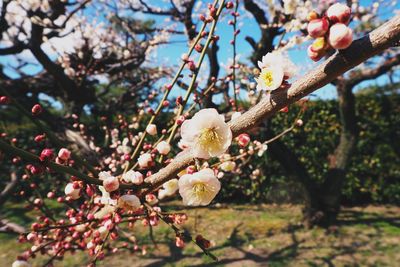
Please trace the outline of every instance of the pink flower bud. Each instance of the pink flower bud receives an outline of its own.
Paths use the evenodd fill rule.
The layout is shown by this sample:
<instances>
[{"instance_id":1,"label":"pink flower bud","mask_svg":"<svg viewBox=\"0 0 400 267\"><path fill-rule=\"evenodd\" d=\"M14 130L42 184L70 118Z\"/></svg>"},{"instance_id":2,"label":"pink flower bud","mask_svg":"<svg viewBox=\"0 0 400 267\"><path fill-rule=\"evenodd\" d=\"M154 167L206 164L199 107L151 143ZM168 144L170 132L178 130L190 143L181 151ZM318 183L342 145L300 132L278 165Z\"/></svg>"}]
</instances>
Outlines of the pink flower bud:
<instances>
[{"instance_id":1,"label":"pink flower bud","mask_svg":"<svg viewBox=\"0 0 400 267\"><path fill-rule=\"evenodd\" d=\"M35 104L32 108L31 113L32 111L32 115L36 115L35 116L40 114L43 110L40 104Z\"/></svg>"},{"instance_id":2,"label":"pink flower bud","mask_svg":"<svg viewBox=\"0 0 400 267\"><path fill-rule=\"evenodd\" d=\"M196 239L196 243L200 245L201 247L206 249L210 248L211 244L211 242L203 237L202 235L197 235L195 241Z\"/></svg>"},{"instance_id":3,"label":"pink flower bud","mask_svg":"<svg viewBox=\"0 0 400 267\"><path fill-rule=\"evenodd\" d=\"M177 119L176 123L179 125L181 125L185 120L186 119L184 115L183 117L182 115Z\"/></svg>"},{"instance_id":4,"label":"pink flower bud","mask_svg":"<svg viewBox=\"0 0 400 267\"><path fill-rule=\"evenodd\" d=\"M64 148L61 148L58 153L58 157L63 160L66 161L70 158L71 153L68 149Z\"/></svg>"},{"instance_id":5,"label":"pink flower bud","mask_svg":"<svg viewBox=\"0 0 400 267\"><path fill-rule=\"evenodd\" d=\"M44 203L43 202L41 199L38 198L34 199L34 203L33 201L34 205L39 206L40 206Z\"/></svg>"},{"instance_id":6,"label":"pink flower bud","mask_svg":"<svg viewBox=\"0 0 400 267\"><path fill-rule=\"evenodd\" d=\"M182 248L186 245L185 244L182 238L181 238L177 236L176 239L176 246L180 248Z\"/></svg>"},{"instance_id":7,"label":"pink flower bud","mask_svg":"<svg viewBox=\"0 0 400 267\"><path fill-rule=\"evenodd\" d=\"M168 107L170 103L168 102L170 101L166 100L165 101L164 100L162 104L163 106L164 107Z\"/></svg>"},{"instance_id":8,"label":"pink flower bud","mask_svg":"<svg viewBox=\"0 0 400 267\"><path fill-rule=\"evenodd\" d=\"M286 106L279 111L282 112L287 113L289 110L288 106Z\"/></svg>"},{"instance_id":9,"label":"pink flower bud","mask_svg":"<svg viewBox=\"0 0 400 267\"><path fill-rule=\"evenodd\" d=\"M327 16L331 22L335 23L339 22L340 23L348 24L349 20L350 20L351 10L349 6L339 3L337 3L329 7L326 13Z\"/></svg>"},{"instance_id":10,"label":"pink flower bud","mask_svg":"<svg viewBox=\"0 0 400 267\"><path fill-rule=\"evenodd\" d=\"M146 131L149 135L153 135L152 136L157 134L157 128L155 124L150 124L146 127Z\"/></svg>"},{"instance_id":11,"label":"pink flower bud","mask_svg":"<svg viewBox=\"0 0 400 267\"><path fill-rule=\"evenodd\" d=\"M52 149L51 149L45 148L47 149L43 149L41 153L39 158L40 158L41 161L52 161L50 160L54 159L54 153Z\"/></svg>"},{"instance_id":12,"label":"pink flower bud","mask_svg":"<svg viewBox=\"0 0 400 267\"><path fill-rule=\"evenodd\" d=\"M157 197L153 194L149 193L151 194L147 194L145 197L146 202L147 202L151 205L155 205L158 201Z\"/></svg>"},{"instance_id":13,"label":"pink flower bud","mask_svg":"<svg viewBox=\"0 0 400 267\"><path fill-rule=\"evenodd\" d=\"M217 9L214 7L210 7L209 9L209 13L211 17L215 17L217 12Z\"/></svg>"},{"instance_id":14,"label":"pink flower bud","mask_svg":"<svg viewBox=\"0 0 400 267\"><path fill-rule=\"evenodd\" d=\"M202 51L203 47L201 44L196 44L194 48L196 51L200 53Z\"/></svg>"},{"instance_id":15,"label":"pink flower bud","mask_svg":"<svg viewBox=\"0 0 400 267\"><path fill-rule=\"evenodd\" d=\"M242 135L241 133L238 137L238 144L242 147L246 147L250 141L250 136L248 134L244 133Z\"/></svg>"},{"instance_id":16,"label":"pink flower bud","mask_svg":"<svg viewBox=\"0 0 400 267\"><path fill-rule=\"evenodd\" d=\"M176 105L181 105L183 101L183 100L182 96L178 96L176 99Z\"/></svg>"},{"instance_id":17,"label":"pink flower bud","mask_svg":"<svg viewBox=\"0 0 400 267\"><path fill-rule=\"evenodd\" d=\"M103 186L107 192L111 192L117 190L119 187L119 182L117 178L113 176L109 176L111 177L107 177L103 182Z\"/></svg>"},{"instance_id":18,"label":"pink flower bud","mask_svg":"<svg viewBox=\"0 0 400 267\"><path fill-rule=\"evenodd\" d=\"M196 66L194 62L193 61L189 61L188 64L189 69L193 72L196 70Z\"/></svg>"},{"instance_id":19,"label":"pink flower bud","mask_svg":"<svg viewBox=\"0 0 400 267\"><path fill-rule=\"evenodd\" d=\"M330 29L328 40L330 45L334 48L337 49L344 49L348 47L349 47L352 42L353 38L353 33L351 29L344 24L340 23L338 23L333 25Z\"/></svg>"},{"instance_id":20,"label":"pink flower bud","mask_svg":"<svg viewBox=\"0 0 400 267\"><path fill-rule=\"evenodd\" d=\"M33 241L37 240L37 234L32 232L27 235L27 240L29 241Z\"/></svg>"},{"instance_id":21,"label":"pink flower bud","mask_svg":"<svg viewBox=\"0 0 400 267\"><path fill-rule=\"evenodd\" d=\"M34 141L38 143L43 141L45 138L45 134L41 134L43 135L37 135L34 139Z\"/></svg>"},{"instance_id":22,"label":"pink flower bud","mask_svg":"<svg viewBox=\"0 0 400 267\"><path fill-rule=\"evenodd\" d=\"M226 4L226 8L229 9L233 8L234 6L233 2L227 2Z\"/></svg>"},{"instance_id":23,"label":"pink flower bud","mask_svg":"<svg viewBox=\"0 0 400 267\"><path fill-rule=\"evenodd\" d=\"M2 105L6 105L10 103L10 101L9 97L5 96L0 96L0 104Z\"/></svg>"},{"instance_id":24,"label":"pink flower bud","mask_svg":"<svg viewBox=\"0 0 400 267\"><path fill-rule=\"evenodd\" d=\"M86 185L86 194L90 197L92 197L94 194L95 193L94 190L91 185Z\"/></svg>"},{"instance_id":25,"label":"pink flower bud","mask_svg":"<svg viewBox=\"0 0 400 267\"><path fill-rule=\"evenodd\" d=\"M296 121L296 126L301 127L303 124L303 120L299 119Z\"/></svg>"},{"instance_id":26,"label":"pink flower bud","mask_svg":"<svg viewBox=\"0 0 400 267\"><path fill-rule=\"evenodd\" d=\"M311 37L315 38L323 36L328 31L329 27L329 23L327 19L323 18L321 19L316 19L309 22L307 28L308 33Z\"/></svg>"}]
</instances>

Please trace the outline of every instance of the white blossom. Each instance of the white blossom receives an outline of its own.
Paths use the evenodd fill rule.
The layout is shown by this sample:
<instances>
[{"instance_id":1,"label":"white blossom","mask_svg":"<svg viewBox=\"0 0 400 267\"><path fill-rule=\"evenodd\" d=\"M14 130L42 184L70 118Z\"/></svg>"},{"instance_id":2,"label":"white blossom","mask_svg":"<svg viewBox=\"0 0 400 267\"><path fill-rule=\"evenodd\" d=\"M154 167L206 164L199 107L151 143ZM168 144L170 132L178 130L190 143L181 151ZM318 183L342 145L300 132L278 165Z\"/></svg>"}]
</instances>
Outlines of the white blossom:
<instances>
[{"instance_id":1,"label":"white blossom","mask_svg":"<svg viewBox=\"0 0 400 267\"><path fill-rule=\"evenodd\" d=\"M178 184L179 188L179 192L182 198L185 205L192 206L205 206L209 204L215 197L219 191L221 187L219 180L215 177L214 172L212 169L207 168L195 173L183 175L179 180Z\"/></svg>"},{"instance_id":2,"label":"white blossom","mask_svg":"<svg viewBox=\"0 0 400 267\"><path fill-rule=\"evenodd\" d=\"M117 203L117 201L113 199L110 198L110 195L103 186L99 186L99 190L101 191L102 195L103 196L95 198L95 203L99 203L104 205L108 205L115 206Z\"/></svg>"},{"instance_id":3,"label":"white blossom","mask_svg":"<svg viewBox=\"0 0 400 267\"><path fill-rule=\"evenodd\" d=\"M29 267L31 266L27 261L23 260L17 260L12 263L12 267Z\"/></svg>"},{"instance_id":4,"label":"white blossom","mask_svg":"<svg viewBox=\"0 0 400 267\"><path fill-rule=\"evenodd\" d=\"M173 179L168 181L163 184L163 188L160 189L158 193L158 198L161 199L165 197L173 195L178 189L178 179Z\"/></svg>"},{"instance_id":5,"label":"white blossom","mask_svg":"<svg viewBox=\"0 0 400 267\"><path fill-rule=\"evenodd\" d=\"M223 162L220 166L221 170L225 171L226 172L230 172L234 170L236 166L236 163L233 161L227 161Z\"/></svg>"},{"instance_id":6,"label":"white blossom","mask_svg":"<svg viewBox=\"0 0 400 267\"><path fill-rule=\"evenodd\" d=\"M143 174L137 171L129 170L129 171L123 174L121 179L128 183L132 183L138 185L139 185L143 183Z\"/></svg>"},{"instance_id":7,"label":"white blossom","mask_svg":"<svg viewBox=\"0 0 400 267\"><path fill-rule=\"evenodd\" d=\"M141 168L145 168L149 167L149 166L152 161L152 159L151 154L147 153L143 153L145 154L140 155L138 159L138 163Z\"/></svg>"},{"instance_id":8,"label":"white blossom","mask_svg":"<svg viewBox=\"0 0 400 267\"><path fill-rule=\"evenodd\" d=\"M117 190L119 187L119 179L113 176L108 172L103 171L99 173L99 179L103 181L103 185L104 189L108 192L111 192Z\"/></svg>"},{"instance_id":9,"label":"white blossom","mask_svg":"<svg viewBox=\"0 0 400 267\"><path fill-rule=\"evenodd\" d=\"M141 204L141 203L138 197L134 195L122 195L118 200L118 207L122 208L126 210L134 211L140 208Z\"/></svg>"},{"instance_id":10,"label":"white blossom","mask_svg":"<svg viewBox=\"0 0 400 267\"><path fill-rule=\"evenodd\" d=\"M68 183L66 186L64 191L65 191L66 196L67 196L74 200L78 199L80 197L80 193L81 189L79 188L75 189L73 183Z\"/></svg>"},{"instance_id":11,"label":"white blossom","mask_svg":"<svg viewBox=\"0 0 400 267\"><path fill-rule=\"evenodd\" d=\"M171 146L165 141L162 141L158 144L157 144L156 148L159 153L163 155L167 155L170 151L171 150Z\"/></svg>"},{"instance_id":12,"label":"white blossom","mask_svg":"<svg viewBox=\"0 0 400 267\"><path fill-rule=\"evenodd\" d=\"M155 124L150 124L146 127L146 131L149 135L153 135L152 136L157 134L157 128Z\"/></svg>"},{"instance_id":13,"label":"white blossom","mask_svg":"<svg viewBox=\"0 0 400 267\"><path fill-rule=\"evenodd\" d=\"M129 154L131 151L131 147L129 145L129 140L128 138L124 138L121 145L119 145L116 149L117 153L120 154Z\"/></svg>"},{"instance_id":14,"label":"white blossom","mask_svg":"<svg viewBox=\"0 0 400 267\"><path fill-rule=\"evenodd\" d=\"M228 125L225 123L224 116L219 114L215 109L203 109L195 114L192 119L186 121L182 124L181 131L182 143L188 147L193 149L194 156L198 158L209 159L207 158L219 156L225 152L231 144L232 138L232 133Z\"/></svg>"}]
</instances>

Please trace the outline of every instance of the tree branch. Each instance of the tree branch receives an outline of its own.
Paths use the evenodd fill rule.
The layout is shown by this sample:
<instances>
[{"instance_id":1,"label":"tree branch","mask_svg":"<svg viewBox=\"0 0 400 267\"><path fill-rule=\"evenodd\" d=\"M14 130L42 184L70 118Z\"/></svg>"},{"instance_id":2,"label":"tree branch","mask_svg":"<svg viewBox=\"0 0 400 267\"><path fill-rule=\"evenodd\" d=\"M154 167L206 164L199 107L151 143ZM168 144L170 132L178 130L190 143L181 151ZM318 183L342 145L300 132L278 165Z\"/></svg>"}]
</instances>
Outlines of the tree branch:
<instances>
[{"instance_id":1,"label":"tree branch","mask_svg":"<svg viewBox=\"0 0 400 267\"><path fill-rule=\"evenodd\" d=\"M11 177L10 181L6 184L5 188L1 191L0 196L0 206L2 206L7 200L9 196L13 193L15 188L18 183L18 179L16 173L14 172L12 172L10 176L12 176Z\"/></svg>"},{"instance_id":2,"label":"tree branch","mask_svg":"<svg viewBox=\"0 0 400 267\"><path fill-rule=\"evenodd\" d=\"M255 106L235 120L229 122L233 135L236 136L254 127L260 123L266 118L270 117L276 113L282 108L293 103L329 83L338 76L370 58L382 52L392 46L400 40L400 16L396 16L390 20L362 38L357 40L348 48L337 52L320 65L297 81L288 89L274 91L270 98L265 97ZM150 183L151 188L145 191L144 194L161 185L170 179L174 178L177 173L192 163L194 159L191 151L184 151L173 160L169 165L147 178L145 182Z\"/></svg>"},{"instance_id":3,"label":"tree branch","mask_svg":"<svg viewBox=\"0 0 400 267\"><path fill-rule=\"evenodd\" d=\"M391 69L395 66L400 65L400 54L398 54L386 60L377 67L372 69L368 69L359 71L355 71L354 73L350 73L349 78L350 79L346 82L347 86L351 87L351 88L364 81L374 79L385 73Z\"/></svg>"}]
</instances>

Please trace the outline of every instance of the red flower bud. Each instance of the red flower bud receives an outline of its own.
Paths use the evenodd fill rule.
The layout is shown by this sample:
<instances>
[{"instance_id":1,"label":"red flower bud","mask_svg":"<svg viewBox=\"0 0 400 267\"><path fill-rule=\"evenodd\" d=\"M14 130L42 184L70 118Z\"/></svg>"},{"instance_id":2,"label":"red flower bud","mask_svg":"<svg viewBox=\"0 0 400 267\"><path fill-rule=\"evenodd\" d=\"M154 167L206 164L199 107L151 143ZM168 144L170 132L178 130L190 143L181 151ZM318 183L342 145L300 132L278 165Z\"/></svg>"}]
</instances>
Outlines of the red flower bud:
<instances>
[{"instance_id":1,"label":"red flower bud","mask_svg":"<svg viewBox=\"0 0 400 267\"><path fill-rule=\"evenodd\" d=\"M45 170L40 166L31 165L30 167L30 171L33 175L37 175L42 173Z\"/></svg>"},{"instance_id":2,"label":"red flower bud","mask_svg":"<svg viewBox=\"0 0 400 267\"><path fill-rule=\"evenodd\" d=\"M45 138L46 137L45 134L41 134L43 135L37 135L34 139L34 141L38 143L43 141Z\"/></svg>"},{"instance_id":3,"label":"red flower bud","mask_svg":"<svg viewBox=\"0 0 400 267\"><path fill-rule=\"evenodd\" d=\"M241 133L238 137L238 144L242 147L246 147L250 141L250 136L248 134L244 133L242 135Z\"/></svg>"},{"instance_id":4,"label":"red flower bud","mask_svg":"<svg viewBox=\"0 0 400 267\"><path fill-rule=\"evenodd\" d=\"M203 248L207 249L211 246L211 242L203 237L202 235L197 235L195 240L197 241L195 242Z\"/></svg>"},{"instance_id":5,"label":"red flower bud","mask_svg":"<svg viewBox=\"0 0 400 267\"><path fill-rule=\"evenodd\" d=\"M229 9L233 8L234 6L233 2L227 2L226 4L226 8Z\"/></svg>"},{"instance_id":6,"label":"red flower bud","mask_svg":"<svg viewBox=\"0 0 400 267\"><path fill-rule=\"evenodd\" d=\"M58 157L61 159L65 161L66 161L70 158L71 152L70 150L69 152L69 150L65 148L62 148L59 150Z\"/></svg>"},{"instance_id":7,"label":"red flower bud","mask_svg":"<svg viewBox=\"0 0 400 267\"><path fill-rule=\"evenodd\" d=\"M183 101L183 100L182 96L178 96L176 99L176 105L181 105Z\"/></svg>"},{"instance_id":8,"label":"red flower bud","mask_svg":"<svg viewBox=\"0 0 400 267\"><path fill-rule=\"evenodd\" d=\"M39 158L40 158L41 161L50 161L54 159L54 153L52 149L44 148L46 149L43 149L41 153Z\"/></svg>"},{"instance_id":9,"label":"red flower bud","mask_svg":"<svg viewBox=\"0 0 400 267\"><path fill-rule=\"evenodd\" d=\"M10 101L9 97L5 96L1 96L0 99L0 104L2 105L6 105L10 103Z\"/></svg>"},{"instance_id":10,"label":"red flower bud","mask_svg":"<svg viewBox=\"0 0 400 267\"><path fill-rule=\"evenodd\" d=\"M184 116L180 116L177 120L176 122L179 126L180 125L185 121L185 117Z\"/></svg>"},{"instance_id":11,"label":"red flower bud","mask_svg":"<svg viewBox=\"0 0 400 267\"><path fill-rule=\"evenodd\" d=\"M196 66L194 62L193 61L189 61L188 63L188 67L193 73L196 69Z\"/></svg>"},{"instance_id":12,"label":"red flower bud","mask_svg":"<svg viewBox=\"0 0 400 267\"><path fill-rule=\"evenodd\" d=\"M202 51L203 47L201 44L196 44L194 48L196 51L200 53Z\"/></svg>"},{"instance_id":13,"label":"red flower bud","mask_svg":"<svg viewBox=\"0 0 400 267\"><path fill-rule=\"evenodd\" d=\"M41 114L43 110L40 104L35 104L32 108L32 115L36 116L40 114L40 112Z\"/></svg>"}]
</instances>

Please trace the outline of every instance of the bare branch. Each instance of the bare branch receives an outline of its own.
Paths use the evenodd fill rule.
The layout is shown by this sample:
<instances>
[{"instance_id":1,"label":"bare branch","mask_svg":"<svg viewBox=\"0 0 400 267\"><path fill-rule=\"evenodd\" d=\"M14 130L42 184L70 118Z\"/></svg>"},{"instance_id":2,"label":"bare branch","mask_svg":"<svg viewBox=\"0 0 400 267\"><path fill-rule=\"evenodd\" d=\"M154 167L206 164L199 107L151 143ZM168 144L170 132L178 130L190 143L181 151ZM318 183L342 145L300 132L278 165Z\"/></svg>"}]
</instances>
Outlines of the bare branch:
<instances>
[{"instance_id":1,"label":"bare branch","mask_svg":"<svg viewBox=\"0 0 400 267\"><path fill-rule=\"evenodd\" d=\"M362 82L368 80L374 79L384 74L390 70L394 67L400 65L400 54L398 54L386 60L378 66L375 68L371 69L367 69L350 73L349 77L349 81L347 82L347 86L352 87L353 87Z\"/></svg>"}]
</instances>

